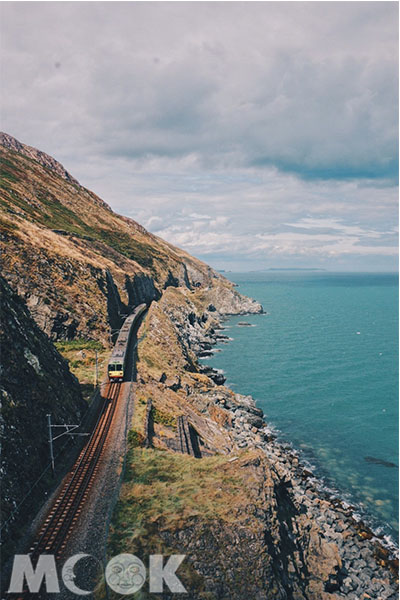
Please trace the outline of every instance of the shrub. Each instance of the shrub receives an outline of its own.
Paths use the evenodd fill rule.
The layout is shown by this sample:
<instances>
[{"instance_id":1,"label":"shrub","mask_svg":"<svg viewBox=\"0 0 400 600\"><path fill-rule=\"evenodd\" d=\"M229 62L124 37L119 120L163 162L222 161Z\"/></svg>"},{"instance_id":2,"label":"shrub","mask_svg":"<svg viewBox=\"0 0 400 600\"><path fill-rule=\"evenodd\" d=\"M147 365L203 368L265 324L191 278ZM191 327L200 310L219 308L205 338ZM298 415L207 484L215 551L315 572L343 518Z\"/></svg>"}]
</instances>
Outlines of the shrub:
<instances>
[{"instance_id":1,"label":"shrub","mask_svg":"<svg viewBox=\"0 0 400 600\"><path fill-rule=\"evenodd\" d=\"M143 445L145 440L144 435L139 432L135 430L130 430L128 434L128 444L129 444L131 448L135 448L139 447Z\"/></svg>"}]
</instances>

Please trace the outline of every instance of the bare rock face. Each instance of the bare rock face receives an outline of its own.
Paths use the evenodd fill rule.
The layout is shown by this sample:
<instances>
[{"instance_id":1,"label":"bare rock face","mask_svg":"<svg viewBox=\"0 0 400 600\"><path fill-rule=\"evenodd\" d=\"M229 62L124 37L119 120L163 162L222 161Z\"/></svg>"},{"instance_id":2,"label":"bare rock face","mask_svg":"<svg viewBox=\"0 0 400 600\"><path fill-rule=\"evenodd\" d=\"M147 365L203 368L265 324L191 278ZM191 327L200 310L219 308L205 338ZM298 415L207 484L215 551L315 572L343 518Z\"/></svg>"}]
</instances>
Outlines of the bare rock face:
<instances>
[{"instance_id":1,"label":"bare rock face","mask_svg":"<svg viewBox=\"0 0 400 600\"><path fill-rule=\"evenodd\" d=\"M0 319L0 340L2 351L2 369L0 390L2 405L2 414L0 424L2 444L1 470L2 478L2 516L3 524L7 522L4 534L4 541L8 542L15 533L13 513L30 488L49 463L48 433L46 415L51 412L54 423L67 422L80 422L87 405L82 398L78 381L69 371L67 363L56 350L45 333L36 325L25 304L0 277L1 310ZM30 517L37 509L37 497L35 493L21 507L18 514L19 519L25 515L24 526ZM47 483L52 474L48 473L41 483ZM36 492L44 491L39 487Z\"/></svg>"},{"instance_id":2,"label":"bare rock face","mask_svg":"<svg viewBox=\"0 0 400 600\"><path fill-rule=\"evenodd\" d=\"M262 305L254 300L238 293L235 289L223 290L217 287L208 291L208 296L213 306L217 308L218 313L221 315L235 315L256 314L260 314L264 312Z\"/></svg>"}]
</instances>

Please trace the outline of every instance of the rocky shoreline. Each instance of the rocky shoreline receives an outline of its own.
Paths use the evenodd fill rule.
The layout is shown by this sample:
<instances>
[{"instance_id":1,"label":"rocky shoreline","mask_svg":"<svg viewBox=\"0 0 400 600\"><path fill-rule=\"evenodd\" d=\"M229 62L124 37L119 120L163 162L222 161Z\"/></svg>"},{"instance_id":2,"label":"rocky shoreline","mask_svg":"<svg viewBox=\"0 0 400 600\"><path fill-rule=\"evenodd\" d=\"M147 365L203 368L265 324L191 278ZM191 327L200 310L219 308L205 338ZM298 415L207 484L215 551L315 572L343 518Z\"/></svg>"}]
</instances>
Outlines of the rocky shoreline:
<instances>
[{"instance_id":1,"label":"rocky shoreline","mask_svg":"<svg viewBox=\"0 0 400 600\"><path fill-rule=\"evenodd\" d=\"M388 600L397 598L397 558L372 531L357 519L353 509L328 492L291 445L281 442L268 425L262 411L251 397L238 394L225 385L225 376L198 359L213 355L220 343L230 343L223 324L229 315L263 314L262 306L230 290L216 293L212 288L193 290L169 287L157 302L153 302L139 332L135 413L131 428L130 465L113 520L113 532L108 545L108 553L130 552L144 559L155 550L186 555L187 570L181 575L192 600L244 600L338 600L342 598ZM182 442L181 423L185 421L193 452ZM140 535L126 538L126 527L134 530L140 522ZM141 506L138 514L131 514L134 506Z\"/></svg>"},{"instance_id":2,"label":"rocky shoreline","mask_svg":"<svg viewBox=\"0 0 400 600\"><path fill-rule=\"evenodd\" d=\"M299 452L289 444L278 440L275 432L265 421L263 412L256 404L252 397L234 393L234 402L231 395L225 393L226 388L220 387L215 393L214 402L229 412L231 416L231 436L238 449L259 449L265 454L280 480L284 482L297 506L301 506L304 513L306 528L311 529L312 522L316 521L323 530L323 535L327 543L334 543L338 550L340 567L325 587L326 592L334 592L338 598L347 598L351 600L358 600L362 598L371 598L382 600L393 600L398 597L398 550L394 543L389 544L382 535L374 533L359 517L355 509L325 488L323 482L315 476L310 468L302 462ZM222 333L224 329L223 324L210 333L208 341L211 347L221 342L228 343L230 338ZM212 379L219 387L223 385L226 379L219 371L205 365L200 367L202 372ZM212 355L213 351L208 349L198 353L201 358ZM223 316L221 320L225 321L227 317Z\"/></svg>"}]
</instances>

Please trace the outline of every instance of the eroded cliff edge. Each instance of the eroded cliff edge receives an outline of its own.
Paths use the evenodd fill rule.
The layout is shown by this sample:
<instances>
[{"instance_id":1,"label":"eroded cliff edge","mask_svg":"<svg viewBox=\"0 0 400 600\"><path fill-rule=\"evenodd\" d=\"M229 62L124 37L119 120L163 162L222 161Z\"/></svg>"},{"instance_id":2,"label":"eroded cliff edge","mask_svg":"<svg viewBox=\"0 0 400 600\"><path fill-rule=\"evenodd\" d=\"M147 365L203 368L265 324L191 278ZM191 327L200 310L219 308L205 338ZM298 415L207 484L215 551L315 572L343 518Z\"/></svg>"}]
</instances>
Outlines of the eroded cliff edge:
<instances>
[{"instance_id":1,"label":"eroded cliff edge","mask_svg":"<svg viewBox=\"0 0 400 600\"><path fill-rule=\"evenodd\" d=\"M110 557L122 552L132 552L146 562L151 553L186 554L186 559L179 572L191 599L288 599L331 600L339 598L396 598L395 563L391 563L394 573L388 569L387 554L367 530L354 520L350 509L331 499L319 488L318 483L302 465L295 451L276 442L265 423L262 412L250 397L244 397L223 386L216 373L200 364L196 357L223 338L219 304L208 290L189 291L183 288L168 288L158 302L152 304L139 332L138 359L138 377L126 475L119 502L114 513L108 548ZM182 441L182 432L190 438L190 449ZM224 313L231 312L224 302ZM176 597L165 592L164 598Z\"/></svg>"}]
</instances>

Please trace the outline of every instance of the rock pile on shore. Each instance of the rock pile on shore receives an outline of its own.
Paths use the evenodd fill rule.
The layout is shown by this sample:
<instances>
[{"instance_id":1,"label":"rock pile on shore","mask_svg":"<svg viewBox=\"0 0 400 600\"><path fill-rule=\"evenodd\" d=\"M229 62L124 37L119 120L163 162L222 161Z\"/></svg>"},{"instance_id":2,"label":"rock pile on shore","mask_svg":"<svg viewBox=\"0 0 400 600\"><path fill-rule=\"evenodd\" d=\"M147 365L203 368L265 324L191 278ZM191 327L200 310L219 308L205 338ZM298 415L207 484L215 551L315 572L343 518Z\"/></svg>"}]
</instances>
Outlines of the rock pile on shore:
<instances>
[{"instance_id":1,"label":"rock pile on shore","mask_svg":"<svg viewBox=\"0 0 400 600\"><path fill-rule=\"evenodd\" d=\"M347 506L338 499L330 496L323 488L322 483L301 463L298 453L288 444L280 443L262 418L262 410L258 408L251 397L236 394L234 403L230 397L224 398L219 390L214 402L223 407L231 413L232 428L231 433L237 448L260 449L265 455L272 469L289 490L297 510L296 520L301 521L301 529L308 532L310 536L320 537L313 533L314 523L318 524L322 534L319 539L315 539L321 553L331 554L338 568L326 583L326 592L335 592L338 598L344 597L350 600L358 600L362 598L374 598L384 600L393 600L397 597L397 586L394 580L398 566L398 562L393 554L382 544L382 540L374 536L371 530L356 519L351 507ZM321 562L321 578L324 569Z\"/></svg>"}]
</instances>

